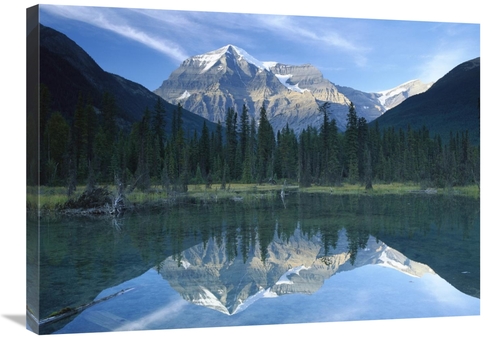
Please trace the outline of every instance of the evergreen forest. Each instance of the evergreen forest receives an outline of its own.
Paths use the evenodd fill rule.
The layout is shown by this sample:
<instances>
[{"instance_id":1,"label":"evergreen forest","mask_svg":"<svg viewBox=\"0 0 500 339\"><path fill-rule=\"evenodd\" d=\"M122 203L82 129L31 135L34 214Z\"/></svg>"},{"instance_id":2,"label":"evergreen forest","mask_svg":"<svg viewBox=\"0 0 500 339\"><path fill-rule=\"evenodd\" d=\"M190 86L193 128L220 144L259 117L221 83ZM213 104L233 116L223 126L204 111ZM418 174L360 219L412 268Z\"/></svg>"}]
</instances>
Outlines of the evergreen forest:
<instances>
[{"instance_id":1,"label":"evergreen forest","mask_svg":"<svg viewBox=\"0 0 500 339\"><path fill-rule=\"evenodd\" d=\"M141 120L126 128L118 125L116 99L110 93L104 93L100 111L96 111L93 101L80 94L71 121L57 111L51 111L51 97L47 87L41 85L39 125L40 131L40 166L39 181L41 185L67 187L68 197L74 192L77 185L85 185L90 188L100 185L116 185L146 191L153 187L160 187L168 192L185 192L190 184L205 185L208 189L214 185L223 190L231 183L274 184L288 183L306 187L314 185L329 186L340 186L345 183L358 184L370 189L374 183L407 183L418 184L422 187L445 187L479 185L480 161L480 147L470 142L468 132L449 131L449 136L431 135L426 126L415 130L410 126L398 129L391 127L381 130L376 122L369 125L365 119L358 117L355 106L351 104L346 118L347 126L344 132L339 131L334 120L328 119L326 103L318 109L323 118L320 128L308 127L298 134L288 126L278 131L273 130L264 106L260 108L256 119L252 119L245 105L240 112L228 107L224 122L219 122L215 131L210 132L205 124L202 130L188 135L183 126L183 108L179 103L174 110L167 112L159 98L155 107L145 107ZM172 115L172 126L166 126L166 114ZM36 180L28 174L28 184L35 184Z\"/></svg>"}]
</instances>

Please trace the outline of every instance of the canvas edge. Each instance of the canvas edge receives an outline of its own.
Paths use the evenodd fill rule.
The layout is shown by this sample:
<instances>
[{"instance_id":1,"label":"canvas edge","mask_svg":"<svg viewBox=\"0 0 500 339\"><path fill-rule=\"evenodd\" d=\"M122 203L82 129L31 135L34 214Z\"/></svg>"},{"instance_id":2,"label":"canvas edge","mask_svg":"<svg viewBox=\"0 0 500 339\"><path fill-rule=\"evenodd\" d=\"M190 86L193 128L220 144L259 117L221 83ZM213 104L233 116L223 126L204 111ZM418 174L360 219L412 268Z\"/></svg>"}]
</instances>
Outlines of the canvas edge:
<instances>
[{"instance_id":1,"label":"canvas edge","mask_svg":"<svg viewBox=\"0 0 500 339\"><path fill-rule=\"evenodd\" d=\"M40 138L39 117L39 11L39 4L26 9L26 182L27 206L28 204L28 192L35 190L39 193L39 175L40 163L39 142ZM39 267L39 233L38 206L37 201L32 208L36 212L36 216L26 215L26 329L39 334L39 327L38 323L39 313L39 290L40 286Z\"/></svg>"}]
</instances>

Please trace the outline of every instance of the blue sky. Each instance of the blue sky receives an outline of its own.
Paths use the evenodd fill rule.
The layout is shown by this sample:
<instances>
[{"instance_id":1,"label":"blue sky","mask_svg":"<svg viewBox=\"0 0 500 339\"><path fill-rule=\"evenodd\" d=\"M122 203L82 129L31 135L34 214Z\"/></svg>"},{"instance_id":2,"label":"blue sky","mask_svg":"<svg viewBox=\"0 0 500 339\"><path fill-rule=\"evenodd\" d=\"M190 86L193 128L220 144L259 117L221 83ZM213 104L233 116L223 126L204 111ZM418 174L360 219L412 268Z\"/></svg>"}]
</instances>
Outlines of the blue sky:
<instances>
[{"instance_id":1,"label":"blue sky","mask_svg":"<svg viewBox=\"0 0 500 339\"><path fill-rule=\"evenodd\" d=\"M186 58L214 50L228 44L233 44L245 50L260 61L273 61L297 65L309 63L317 67L325 77L335 84L369 92L386 90L413 79L419 79L425 82L436 81L454 67L463 62L480 56L480 24L464 23L398 20L359 19L311 16L236 13L229 12L103 7L88 7L52 5L41 5L40 22L65 34L86 50L103 69L139 83L154 91Z\"/></svg>"}]
</instances>

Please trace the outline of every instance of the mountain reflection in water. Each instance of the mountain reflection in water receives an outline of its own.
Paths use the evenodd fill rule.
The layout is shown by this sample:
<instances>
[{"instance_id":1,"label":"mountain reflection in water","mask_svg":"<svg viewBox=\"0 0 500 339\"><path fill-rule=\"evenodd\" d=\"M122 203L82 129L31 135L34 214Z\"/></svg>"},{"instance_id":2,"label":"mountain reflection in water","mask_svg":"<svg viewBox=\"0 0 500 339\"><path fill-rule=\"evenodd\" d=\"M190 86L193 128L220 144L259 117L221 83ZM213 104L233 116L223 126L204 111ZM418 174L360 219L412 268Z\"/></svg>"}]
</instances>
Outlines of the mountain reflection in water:
<instances>
[{"instance_id":1,"label":"mountain reflection in water","mask_svg":"<svg viewBox=\"0 0 500 339\"><path fill-rule=\"evenodd\" d=\"M61 309L71 301L73 307L106 297L129 287L133 290L91 307L72 318L52 324L44 333L64 333L298 323L312 322L479 315L479 201L460 197L425 197L417 196L359 197L297 194L287 197L286 209L279 197L251 204L233 201L209 206L172 206L161 212L125 215L123 219L101 221L61 220L41 226L41 271L43 277L40 302L46 313L52 309ZM53 293L52 286L60 286L57 294Z\"/></svg>"},{"instance_id":2,"label":"mountain reflection in water","mask_svg":"<svg viewBox=\"0 0 500 339\"><path fill-rule=\"evenodd\" d=\"M417 278L427 273L434 274L431 268L425 265L411 261L402 254L371 237L368 240L366 246L359 251L354 266L350 261L349 244L345 229L340 231L336 249L326 255L322 254L322 240L320 235L309 237L301 233L298 227L294 234L286 240L282 240L276 235L273 241L269 244L266 259L262 259L257 247L252 250L245 262L241 255L229 260L226 254L226 244L217 245L213 238L206 244L200 244L181 253L180 265L176 258L170 257L161 263L160 274L184 299L197 305L201 305L229 315L242 311L259 299L297 293L310 294L316 293L330 277L337 273L350 270L367 265L374 264L392 268Z\"/></svg>"},{"instance_id":3,"label":"mountain reflection in water","mask_svg":"<svg viewBox=\"0 0 500 339\"><path fill-rule=\"evenodd\" d=\"M213 238L205 244L199 244L175 256L170 257L143 275L103 293L102 296L133 286L136 290L84 312L58 333L79 332L83 330L111 331L267 324L284 324L309 322L390 319L422 317L479 315L479 299L467 295L459 291L440 277L427 265L415 262L371 236L364 247L359 250L355 262L351 264L346 231L341 229L337 248L326 255L322 254L321 236L306 237L298 227L293 236L285 241L276 236L273 242L269 244L266 259L262 260L258 248L252 249L246 261L239 255L229 260L226 254L226 243L218 244Z\"/></svg>"}]
</instances>

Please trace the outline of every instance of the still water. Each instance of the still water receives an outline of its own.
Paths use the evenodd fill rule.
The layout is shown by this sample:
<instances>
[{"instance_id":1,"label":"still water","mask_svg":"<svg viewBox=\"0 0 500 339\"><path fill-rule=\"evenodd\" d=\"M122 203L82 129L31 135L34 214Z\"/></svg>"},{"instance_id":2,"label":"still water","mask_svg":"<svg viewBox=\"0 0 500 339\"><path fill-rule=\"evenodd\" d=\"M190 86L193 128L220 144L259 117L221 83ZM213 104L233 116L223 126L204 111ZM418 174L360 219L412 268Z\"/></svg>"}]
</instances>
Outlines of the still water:
<instances>
[{"instance_id":1,"label":"still water","mask_svg":"<svg viewBox=\"0 0 500 339\"><path fill-rule=\"evenodd\" d=\"M70 316L40 327L40 333L68 333L295 323L480 315L480 235L479 200L465 197L428 195L380 196L336 196L324 194L289 194L283 199L279 196L204 204L190 201L143 213L128 213L118 218L42 218L39 231L34 223L28 223L28 232L39 232L39 243L28 243L28 287L39 281L39 293L28 290L28 300L39 300L30 305L44 319L57 311L77 308L95 301L99 302ZM36 264L33 253L39 253L39 270L32 271Z\"/></svg>"}]
</instances>

